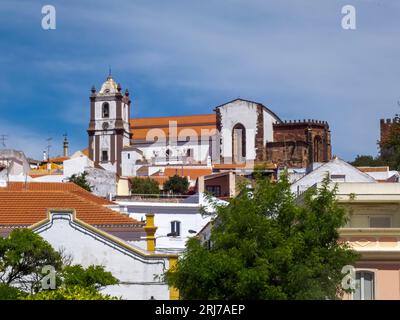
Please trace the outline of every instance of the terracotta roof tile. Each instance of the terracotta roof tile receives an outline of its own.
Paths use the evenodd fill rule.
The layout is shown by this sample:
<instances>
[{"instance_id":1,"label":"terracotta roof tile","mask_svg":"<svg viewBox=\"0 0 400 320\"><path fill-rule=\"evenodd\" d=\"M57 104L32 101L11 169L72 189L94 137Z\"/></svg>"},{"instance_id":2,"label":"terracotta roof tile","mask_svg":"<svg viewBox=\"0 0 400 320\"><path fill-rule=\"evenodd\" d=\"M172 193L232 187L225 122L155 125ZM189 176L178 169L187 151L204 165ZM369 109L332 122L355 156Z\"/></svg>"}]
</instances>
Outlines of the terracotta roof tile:
<instances>
[{"instance_id":1,"label":"terracotta roof tile","mask_svg":"<svg viewBox=\"0 0 400 320\"><path fill-rule=\"evenodd\" d=\"M201 176L203 176L210 175L212 172L212 168L185 168L185 166L182 170L182 167L166 167L164 172L164 176L166 176L171 177L175 175L182 176L190 177L190 179L194 180Z\"/></svg>"},{"instance_id":2,"label":"terracotta roof tile","mask_svg":"<svg viewBox=\"0 0 400 320\"><path fill-rule=\"evenodd\" d=\"M145 140L148 133L151 129L159 129L163 131L167 138L169 135L169 121L177 121L177 133L186 136L190 136L195 134L199 136L201 135L203 130L208 130L211 136L216 129L216 114L209 114L207 115L179 116L162 117L152 118L142 118L130 119L131 130L134 140ZM206 134L206 131L202 133Z\"/></svg>"},{"instance_id":3,"label":"terracotta roof tile","mask_svg":"<svg viewBox=\"0 0 400 320\"><path fill-rule=\"evenodd\" d=\"M13 225L28 226L44 220L49 209L64 209L62 210L75 209L77 218L87 223L95 226L114 225L143 225L143 223L88 200L76 193L67 191L38 191L4 190L0 192L0 225Z\"/></svg>"},{"instance_id":4,"label":"terracotta roof tile","mask_svg":"<svg viewBox=\"0 0 400 320\"><path fill-rule=\"evenodd\" d=\"M90 201L100 205L110 205L115 204L103 198L97 196L85 190L77 185L73 183L64 183L42 182L29 182L25 184L24 182L10 182L6 188L0 188L0 192L5 191L67 191L80 196Z\"/></svg>"}]
</instances>

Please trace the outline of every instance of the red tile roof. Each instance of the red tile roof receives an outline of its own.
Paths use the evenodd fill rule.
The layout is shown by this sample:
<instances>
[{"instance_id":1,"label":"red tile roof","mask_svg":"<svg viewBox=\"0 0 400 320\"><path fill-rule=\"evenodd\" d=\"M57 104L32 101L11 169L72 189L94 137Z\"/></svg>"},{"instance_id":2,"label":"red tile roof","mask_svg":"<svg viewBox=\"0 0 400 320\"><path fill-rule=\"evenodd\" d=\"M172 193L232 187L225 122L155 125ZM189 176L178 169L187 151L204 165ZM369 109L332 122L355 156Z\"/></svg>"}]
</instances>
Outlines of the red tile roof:
<instances>
[{"instance_id":1,"label":"red tile roof","mask_svg":"<svg viewBox=\"0 0 400 320\"><path fill-rule=\"evenodd\" d=\"M114 203L96 196L72 183L53 183L31 182L27 183L19 182L10 182L6 188L0 187L0 225L16 225L29 226L45 219L49 209L75 210L77 218L87 223L95 226L108 225L143 225L143 223L105 207Z\"/></svg>"},{"instance_id":2,"label":"red tile roof","mask_svg":"<svg viewBox=\"0 0 400 320\"><path fill-rule=\"evenodd\" d=\"M52 209L65 210L75 210L77 218L93 226L116 225L143 225L143 223L93 202L81 196L81 194L67 191L27 191L7 190L0 191L0 225L6 226L8 225L29 226L46 219L48 210Z\"/></svg>"},{"instance_id":3,"label":"red tile roof","mask_svg":"<svg viewBox=\"0 0 400 320\"><path fill-rule=\"evenodd\" d=\"M6 188L0 188L0 192L3 191L66 191L71 193L76 194L90 201L100 205L110 205L114 204L114 203L93 194L73 183L65 183L43 182L30 182L26 183L22 182L10 182Z\"/></svg>"},{"instance_id":4,"label":"red tile roof","mask_svg":"<svg viewBox=\"0 0 400 320\"><path fill-rule=\"evenodd\" d=\"M182 135L183 137L197 135L200 137L202 130L208 130L202 134L212 135L216 128L216 114L209 114L207 115L179 116L162 117L152 118L140 118L130 119L131 131L133 135L133 140L146 140L147 135L151 129L159 129L163 131L168 138L169 134L169 125L170 121L176 121L178 135Z\"/></svg>"},{"instance_id":5,"label":"red tile roof","mask_svg":"<svg viewBox=\"0 0 400 320\"><path fill-rule=\"evenodd\" d=\"M210 175L212 172L212 168L191 168L183 167L176 166L178 167L166 167L164 172L164 176L172 177L172 176L176 175L181 176L185 176L193 180L197 179L198 177L203 176Z\"/></svg>"}]
</instances>

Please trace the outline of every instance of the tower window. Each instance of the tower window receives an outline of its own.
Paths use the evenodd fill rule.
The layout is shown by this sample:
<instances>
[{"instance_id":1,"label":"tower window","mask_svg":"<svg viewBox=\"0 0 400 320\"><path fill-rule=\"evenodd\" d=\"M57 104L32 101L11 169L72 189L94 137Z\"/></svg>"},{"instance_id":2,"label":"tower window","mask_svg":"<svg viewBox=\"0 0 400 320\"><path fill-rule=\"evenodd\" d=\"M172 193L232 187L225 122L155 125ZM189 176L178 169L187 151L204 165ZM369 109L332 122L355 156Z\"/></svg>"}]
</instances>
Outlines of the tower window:
<instances>
[{"instance_id":1,"label":"tower window","mask_svg":"<svg viewBox=\"0 0 400 320\"><path fill-rule=\"evenodd\" d=\"M176 236L180 236L180 228L181 222L179 221L171 221L171 233L174 233L175 235Z\"/></svg>"},{"instance_id":2,"label":"tower window","mask_svg":"<svg viewBox=\"0 0 400 320\"><path fill-rule=\"evenodd\" d=\"M107 150L103 150L102 152L101 161L104 162L108 162L108 152Z\"/></svg>"},{"instance_id":3,"label":"tower window","mask_svg":"<svg viewBox=\"0 0 400 320\"><path fill-rule=\"evenodd\" d=\"M102 107L102 117L105 118L109 118L110 114L109 113L109 104L106 102L105 102Z\"/></svg>"}]
</instances>

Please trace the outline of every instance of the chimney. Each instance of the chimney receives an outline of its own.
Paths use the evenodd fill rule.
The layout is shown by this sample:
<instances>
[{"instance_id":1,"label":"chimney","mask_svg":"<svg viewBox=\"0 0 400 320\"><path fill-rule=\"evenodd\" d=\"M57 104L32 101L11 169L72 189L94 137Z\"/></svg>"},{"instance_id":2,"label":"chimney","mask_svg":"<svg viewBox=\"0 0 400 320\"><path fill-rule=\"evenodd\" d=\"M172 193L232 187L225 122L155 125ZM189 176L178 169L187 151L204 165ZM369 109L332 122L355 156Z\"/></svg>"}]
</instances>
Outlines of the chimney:
<instances>
[{"instance_id":1,"label":"chimney","mask_svg":"<svg viewBox=\"0 0 400 320\"><path fill-rule=\"evenodd\" d=\"M147 244L147 251L152 252L154 252L156 247L156 242L155 233L157 229L154 224L154 214L146 214L146 224L144 228L145 231L147 236L146 238Z\"/></svg>"},{"instance_id":2,"label":"chimney","mask_svg":"<svg viewBox=\"0 0 400 320\"><path fill-rule=\"evenodd\" d=\"M69 152L68 148L69 150L69 143L67 137L67 135L64 135L63 149L63 153L64 157L68 157Z\"/></svg>"},{"instance_id":3,"label":"chimney","mask_svg":"<svg viewBox=\"0 0 400 320\"><path fill-rule=\"evenodd\" d=\"M200 195L200 193L204 193L205 191L205 183L204 176L201 176L197 178L197 191Z\"/></svg>"}]
</instances>

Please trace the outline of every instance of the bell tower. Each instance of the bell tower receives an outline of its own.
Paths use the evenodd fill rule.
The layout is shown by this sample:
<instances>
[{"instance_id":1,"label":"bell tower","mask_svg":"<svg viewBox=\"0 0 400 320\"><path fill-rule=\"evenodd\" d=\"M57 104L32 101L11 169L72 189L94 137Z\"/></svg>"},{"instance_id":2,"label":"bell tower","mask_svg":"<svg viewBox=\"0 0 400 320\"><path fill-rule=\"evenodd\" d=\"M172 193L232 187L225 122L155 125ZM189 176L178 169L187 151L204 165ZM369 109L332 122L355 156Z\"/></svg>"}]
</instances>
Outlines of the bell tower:
<instances>
[{"instance_id":1,"label":"bell tower","mask_svg":"<svg viewBox=\"0 0 400 320\"><path fill-rule=\"evenodd\" d=\"M110 72L106 80L102 85L100 91L97 92L94 85L91 90L90 103L90 121L88 130L89 142L89 158L94 161L95 165L99 165L105 169L121 175L121 155L123 147L130 145L131 136L129 118L130 120L130 105L131 103L128 90L123 94L121 92L121 85L115 82Z\"/></svg>"}]
</instances>

